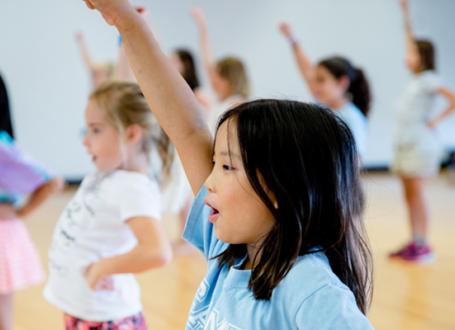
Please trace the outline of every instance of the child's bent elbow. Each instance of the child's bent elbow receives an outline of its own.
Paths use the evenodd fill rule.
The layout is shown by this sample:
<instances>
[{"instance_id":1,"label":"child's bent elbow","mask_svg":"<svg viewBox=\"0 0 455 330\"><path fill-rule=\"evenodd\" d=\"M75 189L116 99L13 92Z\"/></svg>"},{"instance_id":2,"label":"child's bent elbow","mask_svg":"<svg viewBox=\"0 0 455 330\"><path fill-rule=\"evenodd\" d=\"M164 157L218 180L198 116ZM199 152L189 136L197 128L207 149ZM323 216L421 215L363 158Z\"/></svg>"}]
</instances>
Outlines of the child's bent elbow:
<instances>
[{"instance_id":1,"label":"child's bent elbow","mask_svg":"<svg viewBox=\"0 0 455 330\"><path fill-rule=\"evenodd\" d=\"M168 264L172 261L173 255L172 250L170 247L166 247L164 250L163 248L159 256L159 261L160 267L162 267Z\"/></svg>"},{"instance_id":2,"label":"child's bent elbow","mask_svg":"<svg viewBox=\"0 0 455 330\"><path fill-rule=\"evenodd\" d=\"M172 250L169 246L169 248L165 248L161 249L155 253L151 253L149 258L150 268L154 268L163 267L170 263L172 261L173 253L172 255Z\"/></svg>"},{"instance_id":3,"label":"child's bent elbow","mask_svg":"<svg viewBox=\"0 0 455 330\"><path fill-rule=\"evenodd\" d=\"M55 177L49 181L49 185L52 192L55 193L62 191L65 183L63 179L59 177Z\"/></svg>"}]
</instances>

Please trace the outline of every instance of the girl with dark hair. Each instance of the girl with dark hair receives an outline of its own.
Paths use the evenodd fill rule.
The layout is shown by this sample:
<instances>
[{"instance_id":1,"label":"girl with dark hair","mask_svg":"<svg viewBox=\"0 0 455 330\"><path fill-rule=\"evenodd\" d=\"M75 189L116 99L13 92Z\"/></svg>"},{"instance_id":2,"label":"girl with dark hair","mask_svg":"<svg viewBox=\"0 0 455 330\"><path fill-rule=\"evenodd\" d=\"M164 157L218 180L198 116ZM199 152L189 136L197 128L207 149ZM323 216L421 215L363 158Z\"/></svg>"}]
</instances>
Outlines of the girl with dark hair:
<instances>
[{"instance_id":1,"label":"girl with dark hair","mask_svg":"<svg viewBox=\"0 0 455 330\"><path fill-rule=\"evenodd\" d=\"M142 22L127 0L86 0L88 7L99 10L107 22L116 26L124 38L128 57L152 111L177 148L193 190L197 195L187 221L184 237L204 253L208 261L208 271L196 295L187 324L187 329L370 329L371 325L365 316L370 302L371 288L371 260L361 217L363 202L359 178L358 158L353 137L345 123L322 106L291 101L265 100L244 103L226 112L220 119L214 142L200 111L197 101L185 82L169 63L147 25Z\"/></svg>"},{"instance_id":2,"label":"girl with dark hair","mask_svg":"<svg viewBox=\"0 0 455 330\"><path fill-rule=\"evenodd\" d=\"M352 131L355 138L360 155L363 156L365 152L367 135L367 117L369 113L371 97L369 85L363 70L355 66L346 58L339 56L329 57L319 61L315 66L311 61L302 48L294 36L291 27L287 22L280 25L280 31L289 41L292 47L297 64L301 73L309 88L311 93L317 101L335 111L338 116L344 120Z\"/></svg>"},{"instance_id":3,"label":"girl with dark hair","mask_svg":"<svg viewBox=\"0 0 455 330\"><path fill-rule=\"evenodd\" d=\"M403 188L405 200L408 211L412 236L410 242L390 255L391 257L413 262L430 262L434 256L431 248L428 243L429 212L424 192L428 179L438 174L441 151L441 147L436 135L434 128L455 110L455 94L443 86L435 72L435 60L434 47L430 40L415 39L412 31L407 0L401 0L401 4L405 26L407 48L406 59L406 66L413 75L401 97L397 119L397 132L395 138L395 148L393 167L400 177ZM433 117L432 113L437 96L443 96L450 102L446 110Z\"/></svg>"}]
</instances>

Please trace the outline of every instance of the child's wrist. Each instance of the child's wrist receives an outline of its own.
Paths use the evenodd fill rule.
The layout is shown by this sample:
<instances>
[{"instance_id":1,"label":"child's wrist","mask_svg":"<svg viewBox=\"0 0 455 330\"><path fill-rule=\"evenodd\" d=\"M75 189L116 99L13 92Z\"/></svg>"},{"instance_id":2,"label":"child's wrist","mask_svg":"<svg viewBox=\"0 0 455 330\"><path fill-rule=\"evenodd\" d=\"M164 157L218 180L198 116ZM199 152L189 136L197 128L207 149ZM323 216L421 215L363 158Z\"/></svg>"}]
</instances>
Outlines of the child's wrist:
<instances>
[{"instance_id":1,"label":"child's wrist","mask_svg":"<svg viewBox=\"0 0 455 330\"><path fill-rule=\"evenodd\" d=\"M291 46L294 47L298 45L298 41L296 37L295 39L295 37L291 35L291 36L288 37L288 40Z\"/></svg>"},{"instance_id":2,"label":"child's wrist","mask_svg":"<svg viewBox=\"0 0 455 330\"><path fill-rule=\"evenodd\" d=\"M25 209L27 208L21 207L23 208L19 208L16 210L16 214L18 218L25 218L28 214L27 210Z\"/></svg>"},{"instance_id":3,"label":"child's wrist","mask_svg":"<svg viewBox=\"0 0 455 330\"><path fill-rule=\"evenodd\" d=\"M95 267L98 279L99 278L100 278L112 275L112 273L110 269L110 264L108 259L102 259L93 264L93 267Z\"/></svg>"},{"instance_id":4,"label":"child's wrist","mask_svg":"<svg viewBox=\"0 0 455 330\"><path fill-rule=\"evenodd\" d=\"M124 15L123 16L118 18L115 23L115 26L118 30L121 36L123 36L133 30L140 24L140 20L142 20L141 16L134 10Z\"/></svg>"}]
</instances>

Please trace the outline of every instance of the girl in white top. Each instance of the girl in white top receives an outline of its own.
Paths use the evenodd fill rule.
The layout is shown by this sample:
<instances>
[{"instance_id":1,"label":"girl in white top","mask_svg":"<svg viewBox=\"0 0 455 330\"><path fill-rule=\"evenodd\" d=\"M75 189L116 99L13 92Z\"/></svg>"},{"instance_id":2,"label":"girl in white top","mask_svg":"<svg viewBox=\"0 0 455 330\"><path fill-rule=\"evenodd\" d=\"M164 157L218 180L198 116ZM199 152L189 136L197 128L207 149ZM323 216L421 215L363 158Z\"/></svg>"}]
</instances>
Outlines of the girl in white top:
<instances>
[{"instance_id":1,"label":"girl in white top","mask_svg":"<svg viewBox=\"0 0 455 330\"><path fill-rule=\"evenodd\" d=\"M236 57L225 57L215 62L210 46L208 36L208 28L203 11L199 8L194 8L191 13L197 26L199 31L201 52L205 69L209 78L210 83L217 97L217 102L210 107L208 118L209 128L214 132L219 116L227 110L244 102L250 97L250 84L246 68L242 60Z\"/></svg>"},{"instance_id":2,"label":"girl in white top","mask_svg":"<svg viewBox=\"0 0 455 330\"><path fill-rule=\"evenodd\" d=\"M44 293L47 300L63 311L67 330L89 327L99 329L110 323L109 329L147 329L141 312L140 291L133 274L162 266L169 262L172 254L170 245L160 222L160 195L158 183L147 175L149 168L149 152L155 149L161 155L164 173L170 164L169 141L156 122L139 87L135 83L123 82L112 82L100 86L90 96L85 115L87 129L84 144L96 167L96 173L86 176L75 196L63 212L57 224L49 254L49 279Z\"/></svg>"},{"instance_id":3,"label":"girl in white top","mask_svg":"<svg viewBox=\"0 0 455 330\"><path fill-rule=\"evenodd\" d=\"M346 58L338 56L329 57L320 61L315 65L311 61L294 36L291 27L287 22L280 25L280 31L290 42L299 69L313 96L317 101L333 110L350 128L354 136L360 156L363 158L366 150L367 128L367 118L369 111L371 98L369 84L364 73L360 68L356 67Z\"/></svg>"},{"instance_id":4,"label":"girl in white top","mask_svg":"<svg viewBox=\"0 0 455 330\"><path fill-rule=\"evenodd\" d=\"M424 191L427 179L438 174L441 151L441 147L437 139L434 128L450 114L455 110L455 94L442 86L435 72L434 46L431 41L415 38L412 32L407 0L401 0L401 4L404 18L407 44L406 64L413 76L403 93L400 100L397 116L397 133L395 137L395 151L393 167L400 177L410 220L410 224L412 236L410 242L399 249L391 253L390 257L413 262L429 262L434 256L427 240L429 219L429 214ZM446 110L435 116L432 114L436 99L440 95L444 97L450 102Z\"/></svg>"}]
</instances>

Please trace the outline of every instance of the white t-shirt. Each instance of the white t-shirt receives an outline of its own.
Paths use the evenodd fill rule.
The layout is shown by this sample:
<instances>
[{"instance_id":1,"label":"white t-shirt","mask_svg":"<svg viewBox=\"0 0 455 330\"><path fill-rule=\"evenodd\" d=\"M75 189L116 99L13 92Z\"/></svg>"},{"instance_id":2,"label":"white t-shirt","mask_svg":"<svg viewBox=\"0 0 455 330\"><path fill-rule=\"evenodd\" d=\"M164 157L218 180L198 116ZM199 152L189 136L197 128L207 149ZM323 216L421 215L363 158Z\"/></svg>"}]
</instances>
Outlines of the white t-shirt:
<instances>
[{"instance_id":1,"label":"white t-shirt","mask_svg":"<svg viewBox=\"0 0 455 330\"><path fill-rule=\"evenodd\" d=\"M363 159L365 154L366 148L366 144L368 127L367 118L363 114L359 108L352 103L346 103L343 107L338 109L334 110L335 114L343 120L347 125L350 129L352 133L357 146L357 149L362 159Z\"/></svg>"},{"instance_id":2,"label":"white t-shirt","mask_svg":"<svg viewBox=\"0 0 455 330\"><path fill-rule=\"evenodd\" d=\"M434 108L435 102L436 91L441 85L439 78L433 71L427 71L414 75L402 94L399 101L397 116L397 128L395 136L395 143L398 145L417 144L422 145L428 144L433 145L436 138L434 131L426 126L427 121L431 113Z\"/></svg>"},{"instance_id":3,"label":"white t-shirt","mask_svg":"<svg viewBox=\"0 0 455 330\"><path fill-rule=\"evenodd\" d=\"M222 114L228 110L244 102L245 102L245 98L244 98L240 95L234 95L229 97L221 102L214 105L210 110L208 117L208 122L209 128L213 135L215 133L217 124L220 116Z\"/></svg>"},{"instance_id":4,"label":"white t-shirt","mask_svg":"<svg viewBox=\"0 0 455 330\"><path fill-rule=\"evenodd\" d=\"M49 277L44 293L46 299L68 314L89 321L107 321L126 317L141 312L140 291L133 274L121 274L112 276L113 290L95 291L90 289L84 275L88 266L98 260L126 253L137 244L137 240L126 222L130 217L143 216L160 219L160 195L158 185L143 174L119 170L108 174L89 175L83 181L75 196L63 211L55 229L49 255Z\"/></svg>"}]
</instances>

